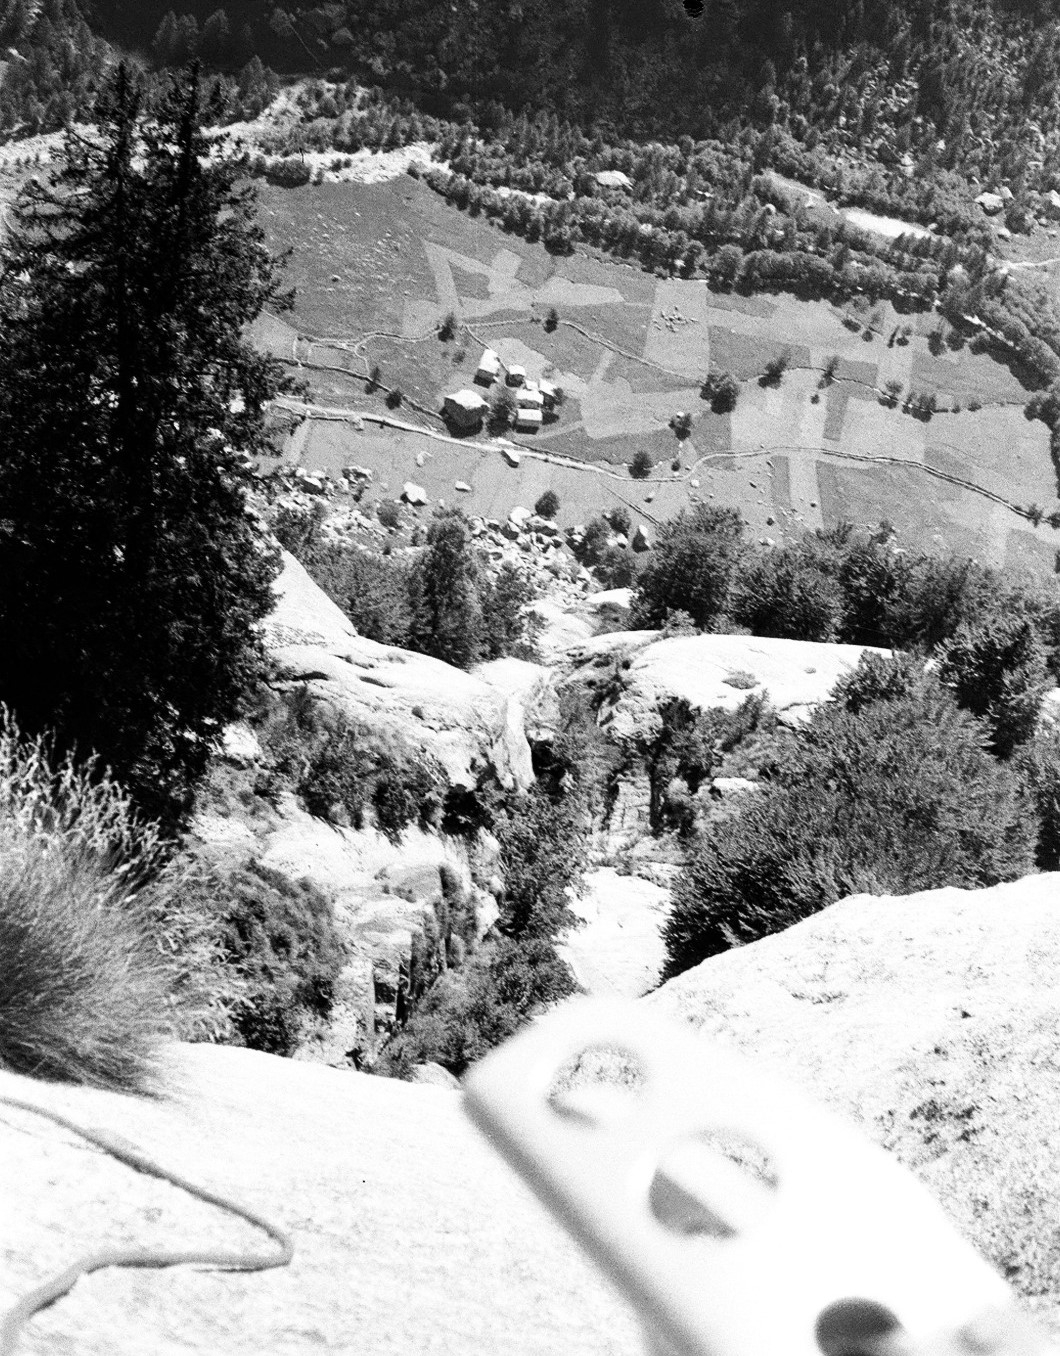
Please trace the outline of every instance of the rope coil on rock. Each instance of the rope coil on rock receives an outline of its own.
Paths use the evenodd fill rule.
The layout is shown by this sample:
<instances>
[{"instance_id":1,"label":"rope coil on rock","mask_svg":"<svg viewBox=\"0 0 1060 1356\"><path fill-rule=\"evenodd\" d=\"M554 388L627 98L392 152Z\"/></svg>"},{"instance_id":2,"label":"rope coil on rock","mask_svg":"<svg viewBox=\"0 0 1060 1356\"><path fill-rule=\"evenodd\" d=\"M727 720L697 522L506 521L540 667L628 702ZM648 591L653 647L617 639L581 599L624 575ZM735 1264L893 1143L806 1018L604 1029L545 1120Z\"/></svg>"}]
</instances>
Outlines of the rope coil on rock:
<instances>
[{"instance_id":1,"label":"rope coil on rock","mask_svg":"<svg viewBox=\"0 0 1060 1356\"><path fill-rule=\"evenodd\" d=\"M199 1200L234 1215L265 1232L278 1246L270 1256L237 1251L227 1252L207 1249L167 1252L144 1248L104 1248L82 1257L19 1300L0 1320L0 1356L12 1356L24 1326L33 1316L70 1291L79 1278L108 1267L161 1268L192 1264L208 1265L218 1269L248 1272L287 1266L294 1256L294 1244L289 1234L263 1216L221 1194L205 1188L160 1165L134 1147L124 1145L105 1131L85 1128L48 1108L0 1095L0 1105L42 1117L99 1148L118 1161L146 1175L166 1181Z\"/></svg>"}]
</instances>

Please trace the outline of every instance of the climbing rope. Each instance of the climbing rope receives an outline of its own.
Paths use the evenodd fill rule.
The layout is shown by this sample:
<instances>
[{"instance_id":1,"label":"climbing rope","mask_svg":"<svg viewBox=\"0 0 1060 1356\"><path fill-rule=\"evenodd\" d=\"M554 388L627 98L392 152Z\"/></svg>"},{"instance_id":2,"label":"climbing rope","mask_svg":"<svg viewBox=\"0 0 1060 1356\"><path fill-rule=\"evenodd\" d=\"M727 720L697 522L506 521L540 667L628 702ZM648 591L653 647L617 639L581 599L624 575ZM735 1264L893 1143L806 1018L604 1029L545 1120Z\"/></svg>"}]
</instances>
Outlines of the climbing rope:
<instances>
[{"instance_id":1,"label":"climbing rope","mask_svg":"<svg viewBox=\"0 0 1060 1356\"><path fill-rule=\"evenodd\" d=\"M166 1181L194 1197L238 1217L265 1232L278 1245L271 1255L209 1250L191 1250L171 1253L138 1247L111 1247L87 1254L19 1300L0 1321L0 1356L12 1356L23 1328L32 1317L70 1291L78 1278L108 1267L159 1268L193 1264L209 1265L219 1269L249 1272L289 1265L294 1253L293 1241L284 1230L250 1209L162 1167L133 1146L124 1144L105 1131L84 1128L57 1112L7 1096L0 1096L0 1105L42 1117L99 1148L118 1161L142 1173Z\"/></svg>"}]
</instances>

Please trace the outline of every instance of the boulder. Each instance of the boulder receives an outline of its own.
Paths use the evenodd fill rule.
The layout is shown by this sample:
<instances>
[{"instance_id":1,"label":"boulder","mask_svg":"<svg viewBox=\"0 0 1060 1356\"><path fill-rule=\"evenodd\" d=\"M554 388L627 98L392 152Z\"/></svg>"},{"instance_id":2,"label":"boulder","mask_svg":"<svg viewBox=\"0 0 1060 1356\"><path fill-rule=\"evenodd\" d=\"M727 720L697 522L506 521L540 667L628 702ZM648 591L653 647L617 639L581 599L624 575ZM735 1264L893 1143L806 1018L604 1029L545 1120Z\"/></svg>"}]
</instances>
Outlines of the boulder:
<instances>
[{"instance_id":1,"label":"boulder","mask_svg":"<svg viewBox=\"0 0 1060 1356\"><path fill-rule=\"evenodd\" d=\"M531 510L523 506L517 505L510 510L507 519L508 525L518 531L524 531L532 521L534 516Z\"/></svg>"},{"instance_id":2,"label":"boulder","mask_svg":"<svg viewBox=\"0 0 1060 1356\"><path fill-rule=\"evenodd\" d=\"M455 490L462 493L472 493L472 487L468 482L457 480L454 485Z\"/></svg>"},{"instance_id":3,"label":"boulder","mask_svg":"<svg viewBox=\"0 0 1060 1356\"><path fill-rule=\"evenodd\" d=\"M1060 687L1052 687L1043 694L1039 707L1038 722L1039 729L1043 731L1051 731L1060 727Z\"/></svg>"},{"instance_id":4,"label":"boulder","mask_svg":"<svg viewBox=\"0 0 1060 1356\"><path fill-rule=\"evenodd\" d=\"M237 767L248 768L261 761L263 752L257 737L245 722L238 722L225 727L222 733L220 753L224 760Z\"/></svg>"},{"instance_id":5,"label":"boulder","mask_svg":"<svg viewBox=\"0 0 1060 1356\"><path fill-rule=\"evenodd\" d=\"M708 790L710 794L719 799L725 800L755 792L760 788L757 781L741 777L716 777L710 782Z\"/></svg>"},{"instance_id":6,"label":"boulder","mask_svg":"<svg viewBox=\"0 0 1060 1356\"><path fill-rule=\"evenodd\" d=\"M312 696L335 711L369 723L385 738L390 735L417 748L440 763L451 785L472 788L482 775L492 773L507 787L528 787L533 779L529 747L506 696L480 679L431 657L380 644L359 635L344 614L315 584L297 561L285 552L282 571L274 587L277 607L263 625L265 643L290 682L306 683Z\"/></svg>"},{"instance_id":7,"label":"boulder","mask_svg":"<svg viewBox=\"0 0 1060 1356\"><path fill-rule=\"evenodd\" d=\"M428 497L425 488L411 481L406 481L403 486L401 498L408 504L414 506L422 506L428 504Z\"/></svg>"},{"instance_id":8,"label":"boulder","mask_svg":"<svg viewBox=\"0 0 1060 1356\"><path fill-rule=\"evenodd\" d=\"M637 524L632 535L631 542L632 549L636 552L644 552L652 549L653 544L651 538L649 530L644 524Z\"/></svg>"},{"instance_id":9,"label":"boulder","mask_svg":"<svg viewBox=\"0 0 1060 1356\"><path fill-rule=\"evenodd\" d=\"M458 1079L441 1065L434 1062L428 1062L413 1066L410 1076L409 1081L414 1084L424 1085L456 1091L460 1090L460 1084Z\"/></svg>"},{"instance_id":10,"label":"boulder","mask_svg":"<svg viewBox=\"0 0 1060 1356\"><path fill-rule=\"evenodd\" d=\"M315 1351L390 1356L429 1351L439 1356L549 1356L642 1355L641 1334L629 1310L468 1121L456 1092L288 1060L252 1051L201 1044L168 1047L161 1096L144 1098L48 1084L0 1072L0 1095L41 1106L144 1152L163 1167L255 1210L291 1235L295 1253L289 1266L253 1273L200 1264L164 1270L104 1269L87 1278L29 1322L20 1350L93 1356L261 1356L302 1356ZM73 1261L104 1246L137 1246L169 1252L192 1248L270 1257L276 1249L263 1232L165 1182L134 1170L41 1117L4 1106L0 1131L0 1313Z\"/></svg>"},{"instance_id":11,"label":"boulder","mask_svg":"<svg viewBox=\"0 0 1060 1356\"><path fill-rule=\"evenodd\" d=\"M843 900L779 934L712 958L667 984L645 1002L737 1047L849 1117L914 1171L940 1199L957 1226L1015 1285L1057 1320L1060 1311L1060 1063L1055 1034L1060 1024L1060 909L1060 874L1045 874L981 890L940 889L901 897L860 896Z\"/></svg>"},{"instance_id":12,"label":"boulder","mask_svg":"<svg viewBox=\"0 0 1060 1356\"><path fill-rule=\"evenodd\" d=\"M976 196L975 200L987 215L994 216L1001 212L1005 205L1005 201L1001 194L985 191Z\"/></svg>"},{"instance_id":13,"label":"boulder","mask_svg":"<svg viewBox=\"0 0 1060 1356\"><path fill-rule=\"evenodd\" d=\"M554 521L535 515L531 515L526 524L529 530L546 537L553 538L560 536L560 529Z\"/></svg>"},{"instance_id":14,"label":"boulder","mask_svg":"<svg viewBox=\"0 0 1060 1356\"><path fill-rule=\"evenodd\" d=\"M308 472L299 467L295 473L293 479L295 485L304 492L316 496L324 496L328 493L325 478L320 475Z\"/></svg>"},{"instance_id":15,"label":"boulder","mask_svg":"<svg viewBox=\"0 0 1060 1356\"><path fill-rule=\"evenodd\" d=\"M571 648L582 644L595 633L596 627L587 619L571 614L562 605L547 598L540 598L530 605L527 611L540 621L541 628L536 637L537 651L546 662L551 662Z\"/></svg>"},{"instance_id":16,"label":"boulder","mask_svg":"<svg viewBox=\"0 0 1060 1356\"><path fill-rule=\"evenodd\" d=\"M501 443L500 448L502 454L509 466L514 467L519 467L521 463L521 455L515 446L507 443Z\"/></svg>"},{"instance_id":17,"label":"boulder","mask_svg":"<svg viewBox=\"0 0 1060 1356\"><path fill-rule=\"evenodd\" d=\"M577 608L577 615L591 621L597 633L622 629L628 625L631 607L632 588L617 588L597 592L586 597Z\"/></svg>"}]
</instances>

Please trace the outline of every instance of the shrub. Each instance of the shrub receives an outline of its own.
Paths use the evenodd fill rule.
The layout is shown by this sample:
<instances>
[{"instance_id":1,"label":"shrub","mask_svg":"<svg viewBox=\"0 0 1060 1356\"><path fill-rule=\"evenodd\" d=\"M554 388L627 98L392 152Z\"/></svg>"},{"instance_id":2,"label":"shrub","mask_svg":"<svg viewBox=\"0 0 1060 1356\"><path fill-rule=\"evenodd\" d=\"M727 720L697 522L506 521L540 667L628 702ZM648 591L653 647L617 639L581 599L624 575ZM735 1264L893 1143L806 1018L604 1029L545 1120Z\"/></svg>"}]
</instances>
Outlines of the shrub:
<instances>
[{"instance_id":1,"label":"shrub","mask_svg":"<svg viewBox=\"0 0 1060 1356\"><path fill-rule=\"evenodd\" d=\"M282 503L274 513L271 524L273 532L282 548L294 555L303 563L313 550L319 547L321 526L326 516L326 507L318 501L306 506Z\"/></svg>"},{"instance_id":2,"label":"shrub","mask_svg":"<svg viewBox=\"0 0 1060 1356\"><path fill-rule=\"evenodd\" d=\"M554 490L548 489L538 498L534 506L534 512L539 516L550 520L555 518L560 508L560 499Z\"/></svg>"},{"instance_id":3,"label":"shrub","mask_svg":"<svg viewBox=\"0 0 1060 1356\"><path fill-rule=\"evenodd\" d=\"M1036 865L1040 871L1051 872L1060 870L1060 733L1054 729L1039 731L1036 736L1018 749L1011 764L1025 785L1036 807L1039 823L1039 830L1036 851Z\"/></svg>"},{"instance_id":4,"label":"shrub","mask_svg":"<svg viewBox=\"0 0 1060 1356\"><path fill-rule=\"evenodd\" d=\"M636 479L646 479L653 468L654 463L650 453L643 449L637 451L629 464L629 474Z\"/></svg>"},{"instance_id":5,"label":"shrub","mask_svg":"<svg viewBox=\"0 0 1060 1356\"><path fill-rule=\"evenodd\" d=\"M952 638L941 645L938 658L940 680L951 686L958 703L984 720L990 731L993 750L1005 758L1020 744L1025 742L1034 734L1042 696L1049 685L1044 649L1032 622L1023 616L994 617L975 625L963 624Z\"/></svg>"},{"instance_id":6,"label":"shrub","mask_svg":"<svg viewBox=\"0 0 1060 1356\"><path fill-rule=\"evenodd\" d=\"M772 386L778 386L781 382L789 363L788 354L783 354L769 360L765 365L762 375L759 380L761 386L765 387Z\"/></svg>"},{"instance_id":7,"label":"shrub","mask_svg":"<svg viewBox=\"0 0 1060 1356\"><path fill-rule=\"evenodd\" d=\"M511 656L528 660L535 659L535 637L541 624L526 610L535 597L534 589L528 577L510 562L503 562L493 578L483 573L479 586L484 656L489 659Z\"/></svg>"},{"instance_id":8,"label":"shrub","mask_svg":"<svg viewBox=\"0 0 1060 1356\"><path fill-rule=\"evenodd\" d=\"M576 920L569 907L567 888L579 879L587 855L587 827L585 810L575 795L553 799L535 788L515 803L500 817L494 831L499 842L505 887L498 930L516 940L535 937L553 938L559 931L574 924Z\"/></svg>"},{"instance_id":9,"label":"shrub","mask_svg":"<svg viewBox=\"0 0 1060 1356\"><path fill-rule=\"evenodd\" d=\"M764 718L765 704L761 695L749 696L733 714L718 709L706 713L682 698L670 698L659 708L659 727L640 747L648 772L650 786L649 819L652 832L657 833L670 829L686 833L694 827L692 798L719 764L723 755L756 730ZM675 785L679 786L680 794L674 795Z\"/></svg>"},{"instance_id":10,"label":"shrub","mask_svg":"<svg viewBox=\"0 0 1060 1356\"><path fill-rule=\"evenodd\" d=\"M732 412L736 408L740 392L740 385L730 372L710 373L700 391L701 398L709 402L712 412L719 415Z\"/></svg>"},{"instance_id":11,"label":"shrub","mask_svg":"<svg viewBox=\"0 0 1060 1356\"><path fill-rule=\"evenodd\" d=\"M308 880L292 882L283 874L253 862L223 878L218 876L210 885L210 893L223 901L224 942L229 960L247 984L247 1001L235 1020L239 1044L279 1055L293 1054L309 1023L329 1016L334 996L334 988L347 955L339 934L331 900Z\"/></svg>"},{"instance_id":12,"label":"shrub","mask_svg":"<svg viewBox=\"0 0 1060 1356\"><path fill-rule=\"evenodd\" d=\"M693 424L693 418L691 412L683 411L675 414L670 421L670 425L679 441L683 441L689 437Z\"/></svg>"},{"instance_id":13,"label":"shrub","mask_svg":"<svg viewBox=\"0 0 1060 1356\"><path fill-rule=\"evenodd\" d=\"M850 709L837 703L822 707L798 737L779 747L766 789L740 806L738 813L710 825L679 878L665 932L668 978L718 952L780 930L847 895L864 891L879 894L904 893L950 885L974 887L1017 878L1031 870L1037 826L1033 809L1015 773L986 753L984 729L936 682L925 678L914 692Z\"/></svg>"},{"instance_id":14,"label":"shrub","mask_svg":"<svg viewBox=\"0 0 1060 1356\"><path fill-rule=\"evenodd\" d=\"M406 1025L385 1046L374 1072L395 1077L409 1077L414 1066L427 1061L439 1063L458 1076L495 1046L503 1042L548 1006L572 995L577 987L569 967L557 955L551 943L537 938L519 942L499 938L481 949L463 968L446 973L427 992Z\"/></svg>"},{"instance_id":15,"label":"shrub","mask_svg":"<svg viewBox=\"0 0 1060 1356\"><path fill-rule=\"evenodd\" d=\"M559 323L559 313L555 307L550 307L546 315L543 325L545 331L551 333L555 331Z\"/></svg>"},{"instance_id":16,"label":"shrub","mask_svg":"<svg viewBox=\"0 0 1060 1356\"><path fill-rule=\"evenodd\" d=\"M267 167L266 176L269 183L284 188L296 188L308 184L312 176L311 166L299 156L291 156L272 161Z\"/></svg>"},{"instance_id":17,"label":"shrub","mask_svg":"<svg viewBox=\"0 0 1060 1356\"><path fill-rule=\"evenodd\" d=\"M390 530L394 530L400 527L402 519L400 502L396 500L383 500L378 503L376 509L377 518L382 525Z\"/></svg>"},{"instance_id":18,"label":"shrub","mask_svg":"<svg viewBox=\"0 0 1060 1356\"><path fill-rule=\"evenodd\" d=\"M404 393L401 387L393 387L387 394L385 398L385 402L388 408L393 410L400 407L404 398Z\"/></svg>"},{"instance_id":19,"label":"shrub","mask_svg":"<svg viewBox=\"0 0 1060 1356\"><path fill-rule=\"evenodd\" d=\"M607 511L604 516L605 520L609 523L614 532L628 538L632 529L632 520L629 510L623 506L617 506Z\"/></svg>"},{"instance_id":20,"label":"shrub","mask_svg":"<svg viewBox=\"0 0 1060 1356\"><path fill-rule=\"evenodd\" d=\"M164 1038L213 1039L229 1036L243 986L224 966L221 941L209 911L190 896L195 867L169 860L156 828L136 818L127 795L97 769L54 760L45 739L23 740L6 714L0 721L0 1066L32 1076L129 1091L147 1091L152 1084L158 1047Z\"/></svg>"},{"instance_id":21,"label":"shrub","mask_svg":"<svg viewBox=\"0 0 1060 1356\"><path fill-rule=\"evenodd\" d=\"M633 601L631 624L636 628L656 628L662 625L670 612L679 610L688 614L697 627L705 629L726 607L731 584L742 550L743 521L736 510L701 505L690 511L684 511L661 527L658 542L640 577Z\"/></svg>"},{"instance_id":22,"label":"shrub","mask_svg":"<svg viewBox=\"0 0 1060 1356\"><path fill-rule=\"evenodd\" d=\"M841 587L812 554L798 547L783 547L749 556L736 575L729 611L735 621L748 627L753 635L828 642L837 640L844 611L844 599Z\"/></svg>"},{"instance_id":23,"label":"shrub","mask_svg":"<svg viewBox=\"0 0 1060 1356\"><path fill-rule=\"evenodd\" d=\"M448 342L455 336L458 326L458 320L454 311L450 310L444 317L440 324L438 331L439 338L444 342Z\"/></svg>"},{"instance_id":24,"label":"shrub","mask_svg":"<svg viewBox=\"0 0 1060 1356\"><path fill-rule=\"evenodd\" d=\"M627 588L633 586L637 577L637 558L628 550L616 544L608 544L601 551L594 568L595 574L603 586L608 589Z\"/></svg>"},{"instance_id":25,"label":"shrub","mask_svg":"<svg viewBox=\"0 0 1060 1356\"><path fill-rule=\"evenodd\" d=\"M517 400L512 390L503 384L499 384L493 393L487 423L488 431L495 436L507 430L514 422L517 410Z\"/></svg>"},{"instance_id":26,"label":"shrub","mask_svg":"<svg viewBox=\"0 0 1060 1356\"><path fill-rule=\"evenodd\" d=\"M609 541L611 534L611 528L607 519L601 515L590 520L586 525L580 539L573 548L578 559L585 565L590 567L598 563Z\"/></svg>"}]
</instances>

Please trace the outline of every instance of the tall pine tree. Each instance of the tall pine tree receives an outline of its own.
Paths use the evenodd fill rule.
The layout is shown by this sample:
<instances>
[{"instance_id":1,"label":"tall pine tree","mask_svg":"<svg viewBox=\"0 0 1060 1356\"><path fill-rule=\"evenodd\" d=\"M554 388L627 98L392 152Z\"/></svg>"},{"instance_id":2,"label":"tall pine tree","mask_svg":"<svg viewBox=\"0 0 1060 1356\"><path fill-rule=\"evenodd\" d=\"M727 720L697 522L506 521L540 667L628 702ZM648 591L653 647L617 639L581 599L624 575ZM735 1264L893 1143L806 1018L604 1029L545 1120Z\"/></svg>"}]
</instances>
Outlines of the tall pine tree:
<instances>
[{"instance_id":1,"label":"tall pine tree","mask_svg":"<svg viewBox=\"0 0 1060 1356\"><path fill-rule=\"evenodd\" d=\"M283 384L277 365L245 344L244 329L266 304L282 304L277 262L266 249L249 192L236 187L236 167L213 153L201 130L207 106L196 72L173 85L155 111L147 111L135 78L121 66L100 109L98 130L89 140L70 135L63 160L47 184L31 184L18 200L0 262L0 695L28 732L54 729L61 746L96 754L133 791L144 811L172 820L179 817L225 723L235 716L262 663L256 625L268 610L276 562L247 509L244 465L266 446L265 407Z\"/></svg>"}]
</instances>

